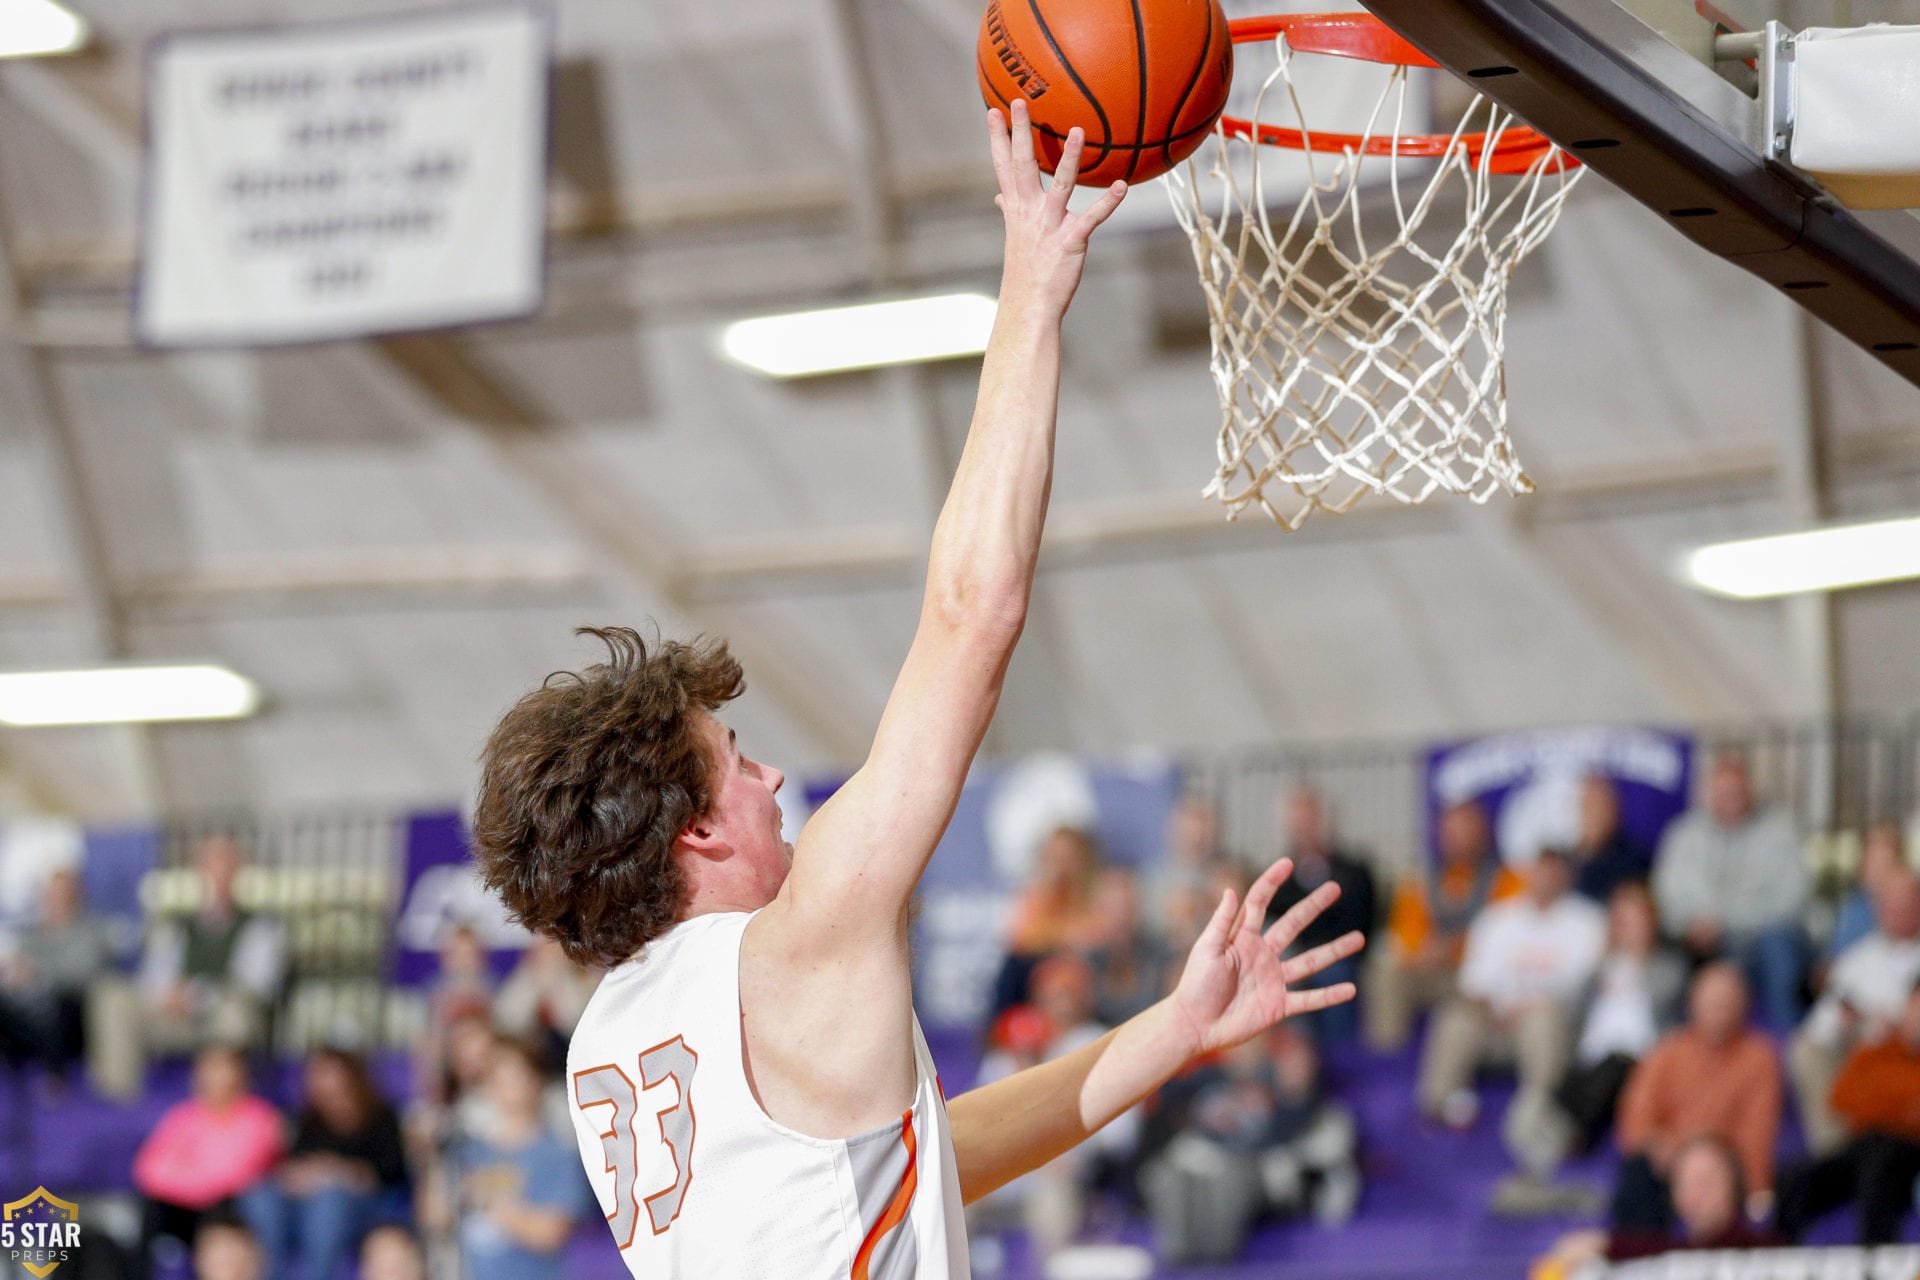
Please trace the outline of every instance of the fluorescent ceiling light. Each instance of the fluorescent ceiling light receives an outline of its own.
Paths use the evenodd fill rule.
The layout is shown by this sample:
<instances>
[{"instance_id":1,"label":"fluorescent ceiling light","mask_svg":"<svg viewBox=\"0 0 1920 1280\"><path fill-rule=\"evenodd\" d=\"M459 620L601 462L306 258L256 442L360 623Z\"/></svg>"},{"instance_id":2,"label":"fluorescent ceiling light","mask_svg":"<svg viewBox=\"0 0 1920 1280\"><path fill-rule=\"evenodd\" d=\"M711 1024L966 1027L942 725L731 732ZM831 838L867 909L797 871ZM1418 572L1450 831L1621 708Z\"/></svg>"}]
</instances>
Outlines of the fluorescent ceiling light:
<instances>
[{"instance_id":1,"label":"fluorescent ceiling light","mask_svg":"<svg viewBox=\"0 0 1920 1280\"><path fill-rule=\"evenodd\" d=\"M1683 575L1696 586L1726 596L1749 599L1840 589L1920 577L1920 518L1902 518L1708 545L1688 553L1683 563Z\"/></svg>"},{"instance_id":2,"label":"fluorescent ceiling light","mask_svg":"<svg viewBox=\"0 0 1920 1280\"><path fill-rule=\"evenodd\" d=\"M729 360L760 373L785 378L976 355L985 351L998 305L993 298L974 292L868 304L755 318L732 323L721 332L720 350Z\"/></svg>"},{"instance_id":3,"label":"fluorescent ceiling light","mask_svg":"<svg viewBox=\"0 0 1920 1280\"><path fill-rule=\"evenodd\" d=\"M85 43L88 32L86 24L79 16L53 0L0 0L0 57L45 55L72 52Z\"/></svg>"},{"instance_id":4,"label":"fluorescent ceiling light","mask_svg":"<svg viewBox=\"0 0 1920 1280\"><path fill-rule=\"evenodd\" d=\"M211 664L6 673L0 674L0 723L20 727L243 718L259 708L259 691L252 682L228 669Z\"/></svg>"}]
</instances>

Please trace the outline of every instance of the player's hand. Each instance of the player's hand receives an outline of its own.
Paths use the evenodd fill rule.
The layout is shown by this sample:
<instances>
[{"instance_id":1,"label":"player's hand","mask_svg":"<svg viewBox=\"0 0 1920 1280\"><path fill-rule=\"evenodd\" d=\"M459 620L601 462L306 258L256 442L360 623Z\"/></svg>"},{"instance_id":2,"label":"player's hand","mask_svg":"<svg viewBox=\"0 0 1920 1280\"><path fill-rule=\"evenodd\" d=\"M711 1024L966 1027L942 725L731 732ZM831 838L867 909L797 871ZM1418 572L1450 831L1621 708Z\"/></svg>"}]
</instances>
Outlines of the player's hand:
<instances>
[{"instance_id":1,"label":"player's hand","mask_svg":"<svg viewBox=\"0 0 1920 1280\"><path fill-rule=\"evenodd\" d=\"M1350 981L1311 989L1299 985L1326 968L1362 950L1365 938L1356 931L1292 958L1282 957L1302 931L1340 897L1339 885L1329 881L1289 910L1271 929L1263 929L1266 913L1275 893L1294 868L1290 858L1274 863L1249 890L1242 904L1229 889L1191 951L1171 1002L1194 1054L1220 1050L1242 1043L1289 1016L1322 1009L1351 1000L1357 991Z\"/></svg>"},{"instance_id":2,"label":"player's hand","mask_svg":"<svg viewBox=\"0 0 1920 1280\"><path fill-rule=\"evenodd\" d=\"M1079 283L1089 236L1119 205L1128 188L1117 180L1093 205L1078 215L1067 210L1085 143L1080 128L1070 130L1050 185L1043 186L1026 101L1017 98L1005 115L997 108L988 111L989 141L1000 192L995 201L1006 219L1005 265L1001 297L1002 306L1032 305L1063 313Z\"/></svg>"}]
</instances>

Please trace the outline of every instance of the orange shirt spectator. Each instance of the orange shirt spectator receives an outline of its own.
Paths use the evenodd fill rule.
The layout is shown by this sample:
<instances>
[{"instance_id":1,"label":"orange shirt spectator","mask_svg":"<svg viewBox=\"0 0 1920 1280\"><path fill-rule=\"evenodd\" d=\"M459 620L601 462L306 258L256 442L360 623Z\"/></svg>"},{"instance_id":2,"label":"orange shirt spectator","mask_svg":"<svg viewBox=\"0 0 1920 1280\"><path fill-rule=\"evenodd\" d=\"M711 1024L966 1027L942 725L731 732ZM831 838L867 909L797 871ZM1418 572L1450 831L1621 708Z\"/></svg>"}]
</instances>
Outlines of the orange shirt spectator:
<instances>
[{"instance_id":1,"label":"orange shirt spectator","mask_svg":"<svg viewBox=\"0 0 1920 1280\"><path fill-rule=\"evenodd\" d=\"M1457 910L1441 912L1451 920L1455 915L1471 921L1481 906L1514 896L1524 888L1524 880L1510 868L1499 866L1486 870L1484 891L1482 885L1483 868L1478 863L1451 863L1442 867L1433 880L1403 880L1396 890L1388 921L1388 929L1404 956L1421 956L1431 940L1444 949L1447 966L1456 968L1463 960L1466 932L1448 930L1436 918L1434 900Z\"/></svg>"},{"instance_id":2,"label":"orange shirt spectator","mask_svg":"<svg viewBox=\"0 0 1920 1280\"><path fill-rule=\"evenodd\" d=\"M1780 1123L1783 1095L1782 1071L1771 1040L1746 1024L1747 994L1737 972L1724 964L1703 969L1691 993L1688 1025L1664 1037L1633 1071L1621 1101L1617 1135L1622 1152L1643 1157L1664 1177L1674 1154L1691 1139L1704 1134L1723 1138L1739 1153L1749 1194L1767 1192L1774 1186L1775 1145Z\"/></svg>"},{"instance_id":3,"label":"orange shirt spectator","mask_svg":"<svg viewBox=\"0 0 1920 1280\"><path fill-rule=\"evenodd\" d=\"M1101 923L1095 897L1101 858L1091 836L1076 828L1062 827L1051 833L1041 847L1030 879L1017 900L1010 929L1009 950L1017 956L1040 956L1066 946L1094 941Z\"/></svg>"},{"instance_id":4,"label":"orange shirt spectator","mask_svg":"<svg viewBox=\"0 0 1920 1280\"><path fill-rule=\"evenodd\" d=\"M1885 1133L1920 1143L1920 1051L1897 1036L1860 1048L1850 1056L1836 1081L1831 1104L1856 1134L1871 1132Z\"/></svg>"}]
</instances>

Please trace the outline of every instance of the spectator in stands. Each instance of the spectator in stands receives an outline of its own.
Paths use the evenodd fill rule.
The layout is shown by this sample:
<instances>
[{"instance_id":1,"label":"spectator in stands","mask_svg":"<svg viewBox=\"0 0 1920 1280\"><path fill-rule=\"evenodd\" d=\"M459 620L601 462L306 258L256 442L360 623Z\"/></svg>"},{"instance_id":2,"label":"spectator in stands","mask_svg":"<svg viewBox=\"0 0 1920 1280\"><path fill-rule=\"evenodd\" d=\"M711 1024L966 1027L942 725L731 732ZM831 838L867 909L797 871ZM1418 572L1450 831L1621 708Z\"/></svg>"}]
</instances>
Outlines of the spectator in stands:
<instances>
[{"instance_id":1,"label":"spectator in stands","mask_svg":"<svg viewBox=\"0 0 1920 1280\"><path fill-rule=\"evenodd\" d=\"M1142 1173L1141 1184L1164 1260L1175 1263L1229 1262L1238 1258L1251 1227L1262 1215L1310 1212L1321 1223L1335 1226L1352 1218L1362 1189L1352 1113L1326 1096L1317 1049L1310 1037L1284 1024L1202 1066L1185 1078L1172 1104L1180 1109L1175 1136Z\"/></svg>"},{"instance_id":2,"label":"spectator in stands","mask_svg":"<svg viewBox=\"0 0 1920 1280\"><path fill-rule=\"evenodd\" d=\"M361 1058L339 1050L323 1049L309 1056L305 1069L306 1104L296 1119L291 1149L273 1176L239 1197L239 1207L268 1256L271 1280L304 1274L306 1280L334 1280L375 1222L407 1216L409 1178L397 1119L391 1106L377 1091Z\"/></svg>"},{"instance_id":3,"label":"spectator in stands","mask_svg":"<svg viewBox=\"0 0 1920 1280\"><path fill-rule=\"evenodd\" d=\"M432 1172L460 1141L489 1133L494 1119L484 1084L491 1067L497 1035L487 1014L473 1013L457 1019L446 1029L443 1069L406 1112L403 1129L410 1168L423 1177Z\"/></svg>"},{"instance_id":4,"label":"spectator in stands","mask_svg":"<svg viewBox=\"0 0 1920 1280\"><path fill-rule=\"evenodd\" d=\"M1129 1111L1086 1142L995 1192L979 1216L984 1225L1008 1215L1021 1221L1044 1256L1070 1243L1082 1228L1094 1183L1104 1169L1129 1166L1134 1154L1139 1130L1138 1114ZM978 1083L991 1083L1025 1067L1064 1056L1100 1038L1109 1029L1096 1019L1094 974L1080 953L1068 949L1046 958L1032 972L1032 1004L1011 1009L996 1025L1011 1042L983 1058Z\"/></svg>"},{"instance_id":5,"label":"spectator in stands","mask_svg":"<svg viewBox=\"0 0 1920 1280\"><path fill-rule=\"evenodd\" d=\"M1690 990L1687 1025L1663 1038L1631 1074L1620 1104L1617 1139L1624 1157L1613 1201L1614 1228L1625 1233L1670 1231L1674 1224L1673 1180L1676 1156L1691 1139L1708 1134L1730 1143L1740 1156L1749 1217L1762 1218L1771 1210L1775 1144L1780 1124L1783 1090L1780 1067L1771 1041L1748 1024L1749 994L1740 970L1729 962L1715 962L1698 970Z\"/></svg>"},{"instance_id":6,"label":"spectator in stands","mask_svg":"<svg viewBox=\"0 0 1920 1280\"><path fill-rule=\"evenodd\" d=\"M259 1243L252 1231L242 1222L230 1216L221 1215L211 1218L203 1224L194 1242L193 1255L194 1280L262 1280L264 1261Z\"/></svg>"},{"instance_id":7,"label":"spectator in stands","mask_svg":"<svg viewBox=\"0 0 1920 1280\"><path fill-rule=\"evenodd\" d=\"M1129 1165L1138 1135L1138 1116L1130 1112L1083 1144L1028 1175L1033 1184L1026 1198L1026 1219L1030 1234L1045 1254L1071 1243L1085 1222L1089 1198L1104 1169ZM1053 1031L1042 1060L1062 1057L1100 1038L1109 1028L1098 1020L1095 999L1096 986L1093 971L1076 952L1065 951L1044 961L1035 971L1032 984L1033 1004Z\"/></svg>"},{"instance_id":8,"label":"spectator in stands","mask_svg":"<svg viewBox=\"0 0 1920 1280\"><path fill-rule=\"evenodd\" d=\"M495 985L486 949L475 929L468 924L458 924L449 929L437 952L438 971L429 995L431 1026L443 1029L457 1019L476 1013L487 1013L493 1008Z\"/></svg>"},{"instance_id":9,"label":"spectator in stands","mask_svg":"<svg viewBox=\"0 0 1920 1280\"><path fill-rule=\"evenodd\" d=\"M201 841L194 854L200 894L194 911L183 919L163 921L150 932L142 961L137 1006L129 1007L124 989L115 986L94 1029L96 1078L111 1096L133 1096L144 1081L147 1054L191 1052L212 1041L250 1047L261 1042L272 1002L277 998L284 970L283 931L273 918L248 912L237 903L234 887L244 859L233 839L217 836Z\"/></svg>"},{"instance_id":10,"label":"spectator in stands","mask_svg":"<svg viewBox=\"0 0 1920 1280\"><path fill-rule=\"evenodd\" d=\"M1479 1099L1472 1085L1476 1069L1491 1062L1518 1064L1520 1087L1508 1111L1505 1128L1510 1149L1524 1150L1524 1137L1542 1126L1570 1056L1572 1003L1597 969L1605 947L1606 925L1601 909L1571 892L1574 869L1569 855L1560 849L1541 850L1527 871L1525 893L1486 906L1470 926L1456 994L1440 1010L1425 1047L1418 1088L1421 1113L1455 1127L1469 1127L1478 1115Z\"/></svg>"},{"instance_id":11,"label":"spectator in stands","mask_svg":"<svg viewBox=\"0 0 1920 1280\"><path fill-rule=\"evenodd\" d=\"M1742 1155L1722 1137L1703 1133L1678 1145L1672 1159L1673 1225L1665 1229L1574 1232L1557 1243L1551 1255L1533 1270L1533 1280L1558 1280L1578 1273L1584 1263L1603 1257L1610 1261L1625 1261L1682 1251L1747 1250L1775 1246L1779 1239L1748 1221L1743 1211L1749 1200Z\"/></svg>"},{"instance_id":12,"label":"spectator in stands","mask_svg":"<svg viewBox=\"0 0 1920 1280\"><path fill-rule=\"evenodd\" d=\"M1296 950L1305 951L1332 941L1352 931L1372 935L1377 913L1375 880L1363 857L1338 845L1327 804L1317 788L1300 785L1284 798L1281 815L1295 869L1276 895L1268 916L1274 921L1324 883L1331 881L1340 886L1341 898L1318 917L1296 941ZM1347 1043L1358 1033L1359 1006L1351 1002L1324 1011L1308 1024L1323 1043ZM1354 955L1325 970L1324 982L1358 981L1361 961Z\"/></svg>"},{"instance_id":13,"label":"spectator in stands","mask_svg":"<svg viewBox=\"0 0 1920 1280\"><path fill-rule=\"evenodd\" d=\"M1591 1145L1614 1126L1619 1098L1633 1069L1683 1018L1687 992L1687 967L1681 956L1663 943L1651 894L1644 881L1625 881L1615 888L1608 902L1609 939L1607 952L1578 1005L1574 1066L1556 1096L1580 1146Z\"/></svg>"},{"instance_id":14,"label":"spectator in stands","mask_svg":"<svg viewBox=\"0 0 1920 1280\"><path fill-rule=\"evenodd\" d=\"M1485 906L1513 895L1523 887L1520 878L1502 865L1494 849L1487 814L1476 800L1465 800L1448 807L1440 817L1438 832L1439 865L1431 874L1410 876L1397 887L1382 946L1371 948L1363 1005L1368 1040L1375 1049L1388 1053L1403 1047L1409 1037L1416 1012L1440 1005L1453 996L1470 924Z\"/></svg>"},{"instance_id":15,"label":"spectator in stands","mask_svg":"<svg viewBox=\"0 0 1920 1280\"><path fill-rule=\"evenodd\" d=\"M1829 1106L1835 1080L1845 1056L1859 1045L1882 1039L1902 1015L1915 981L1920 979L1920 879L1903 867L1878 877L1873 895L1877 929L1848 948L1831 966L1820 998L1789 1044L1788 1063L1810 1151L1817 1156L1837 1151L1849 1135L1845 1124Z\"/></svg>"},{"instance_id":16,"label":"spectator in stands","mask_svg":"<svg viewBox=\"0 0 1920 1280\"><path fill-rule=\"evenodd\" d=\"M361 1246L359 1269L360 1280L427 1280L427 1270L422 1245L417 1235L410 1229L397 1223L386 1223L376 1227L368 1233Z\"/></svg>"},{"instance_id":17,"label":"spectator in stands","mask_svg":"<svg viewBox=\"0 0 1920 1280\"><path fill-rule=\"evenodd\" d=\"M423 1213L438 1229L451 1230L458 1242L466 1280L561 1280L565 1245L591 1200L576 1149L554 1135L543 1121L544 1050L537 1044L504 1037L496 1043L486 1089L499 1122L488 1136L464 1140L446 1167L430 1179L423 1202Z\"/></svg>"},{"instance_id":18,"label":"spectator in stands","mask_svg":"<svg viewBox=\"0 0 1920 1280\"><path fill-rule=\"evenodd\" d=\"M1218 812L1212 800L1197 792L1186 792L1176 803L1168 819L1166 850L1149 875L1148 896L1155 914L1152 922L1157 932L1179 951L1180 938L1197 938L1221 895L1220 879L1233 863L1222 845Z\"/></svg>"},{"instance_id":19,"label":"spectator in stands","mask_svg":"<svg viewBox=\"0 0 1920 1280\"><path fill-rule=\"evenodd\" d=\"M427 1023L415 1047L415 1094L430 1104L444 1100L448 1081L450 1040L455 1025L478 1016L486 1026L491 1024L494 995L494 983L487 953L475 929L462 923L448 930L438 950L438 970L428 996Z\"/></svg>"},{"instance_id":20,"label":"spectator in stands","mask_svg":"<svg viewBox=\"0 0 1920 1280\"><path fill-rule=\"evenodd\" d=\"M1901 1224L1912 1205L1916 1178L1920 1178L1920 986L1910 990L1892 1033L1854 1050L1839 1074L1831 1098L1832 1109L1842 1117L1850 1137L1839 1150L1802 1164L1782 1177L1778 1224L1782 1237L1795 1242L1819 1216L1850 1201L1859 1201L1859 1242L1864 1246L1897 1242Z\"/></svg>"},{"instance_id":21,"label":"spectator in stands","mask_svg":"<svg viewBox=\"0 0 1920 1280\"><path fill-rule=\"evenodd\" d=\"M1170 948L1144 924L1136 875L1130 868L1115 866L1102 871L1097 884L1091 921L1083 936L1086 957L1096 978L1095 1014L1099 1022L1117 1026L1162 998L1173 976Z\"/></svg>"},{"instance_id":22,"label":"spectator in stands","mask_svg":"<svg viewBox=\"0 0 1920 1280\"><path fill-rule=\"evenodd\" d=\"M1095 896L1102 860L1092 834L1074 827L1059 827L1042 842L1027 881L1014 904L1007 955L995 983L992 1015L1028 1000L1030 980L1037 965L1054 952L1077 943L1096 931Z\"/></svg>"},{"instance_id":23,"label":"spectator in stands","mask_svg":"<svg viewBox=\"0 0 1920 1280\"><path fill-rule=\"evenodd\" d=\"M1809 901L1810 881L1799 839L1783 812L1757 809L1746 759L1735 751L1716 755L1708 771L1706 808L1692 810L1673 823L1663 839L1653 882L1661 919L1696 961L1730 958L1744 970L1758 997L1762 1018L1777 1031L1790 1030L1801 1014L1801 990L1809 949L1800 918Z\"/></svg>"},{"instance_id":24,"label":"spectator in stands","mask_svg":"<svg viewBox=\"0 0 1920 1280\"><path fill-rule=\"evenodd\" d=\"M0 955L0 1059L15 1064L36 1061L61 1080L86 1049L86 1017L90 995L113 970L113 937L107 922L85 911L79 874L69 869L52 872L42 886L38 918L19 932L12 947Z\"/></svg>"},{"instance_id":25,"label":"spectator in stands","mask_svg":"<svg viewBox=\"0 0 1920 1280\"><path fill-rule=\"evenodd\" d=\"M1881 822L1869 827L1862 839L1860 860L1854 889L1842 903L1822 961L1829 966L1848 947L1875 931L1877 924L1874 903L1875 891L1882 879L1904 871L1912 873L1905 852L1904 835L1898 823Z\"/></svg>"},{"instance_id":26,"label":"spectator in stands","mask_svg":"<svg viewBox=\"0 0 1920 1280\"><path fill-rule=\"evenodd\" d=\"M589 969L568 959L557 940L544 935L536 936L502 986L492 1006L495 1027L509 1036L529 1040L542 1046L548 1070L556 1074L564 1070L568 1042L602 976L602 971Z\"/></svg>"},{"instance_id":27,"label":"spectator in stands","mask_svg":"<svg viewBox=\"0 0 1920 1280\"><path fill-rule=\"evenodd\" d=\"M1615 889L1623 883L1647 880L1652 866L1652 852L1626 834L1621 824L1621 805L1615 781L1605 775L1596 773L1587 775L1581 782L1579 805L1579 836L1574 852L1578 865L1576 892L1601 905L1609 901Z\"/></svg>"},{"instance_id":28,"label":"spectator in stands","mask_svg":"<svg viewBox=\"0 0 1920 1280\"><path fill-rule=\"evenodd\" d=\"M1510 1113L1510 1147L1523 1172L1504 1181L1496 1192L1495 1212L1511 1216L1598 1211L1587 1189L1557 1185L1550 1180L1569 1153L1595 1145L1614 1125L1619 1096L1634 1066L1679 1020L1686 990L1686 966L1678 954L1662 945L1650 892L1643 880L1624 880L1614 889L1607 903L1607 946L1597 970L1574 1004L1573 1062L1553 1096L1553 1105L1523 1118Z\"/></svg>"},{"instance_id":29,"label":"spectator in stands","mask_svg":"<svg viewBox=\"0 0 1920 1280\"><path fill-rule=\"evenodd\" d=\"M139 1255L143 1269L157 1240L169 1238L190 1246L203 1217L268 1178L286 1145L282 1119L273 1106L250 1091L246 1060L236 1049L212 1045L195 1056L191 1096L169 1108L136 1152L132 1173L134 1186L144 1199Z\"/></svg>"}]
</instances>

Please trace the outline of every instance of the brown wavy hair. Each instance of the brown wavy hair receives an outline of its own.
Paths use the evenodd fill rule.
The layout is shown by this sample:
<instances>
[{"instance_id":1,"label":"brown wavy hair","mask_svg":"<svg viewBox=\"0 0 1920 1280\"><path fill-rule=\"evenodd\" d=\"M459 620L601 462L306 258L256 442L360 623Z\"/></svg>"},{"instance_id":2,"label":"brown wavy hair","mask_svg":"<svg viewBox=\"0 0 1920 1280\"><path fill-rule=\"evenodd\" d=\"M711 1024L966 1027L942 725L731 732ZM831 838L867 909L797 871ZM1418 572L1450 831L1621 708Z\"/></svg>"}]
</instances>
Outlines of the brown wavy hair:
<instances>
[{"instance_id":1,"label":"brown wavy hair","mask_svg":"<svg viewBox=\"0 0 1920 1280\"><path fill-rule=\"evenodd\" d=\"M554 938L576 963L610 966L626 961L674 924L684 904L685 880L672 848L680 831L711 808L713 760L700 726L703 719L744 690L744 675L723 641L701 638L689 643L656 640L652 650L632 628L580 628L608 646L608 660L576 672L557 672L505 714L485 744L473 835L475 855L485 882L525 927Z\"/></svg>"}]
</instances>

